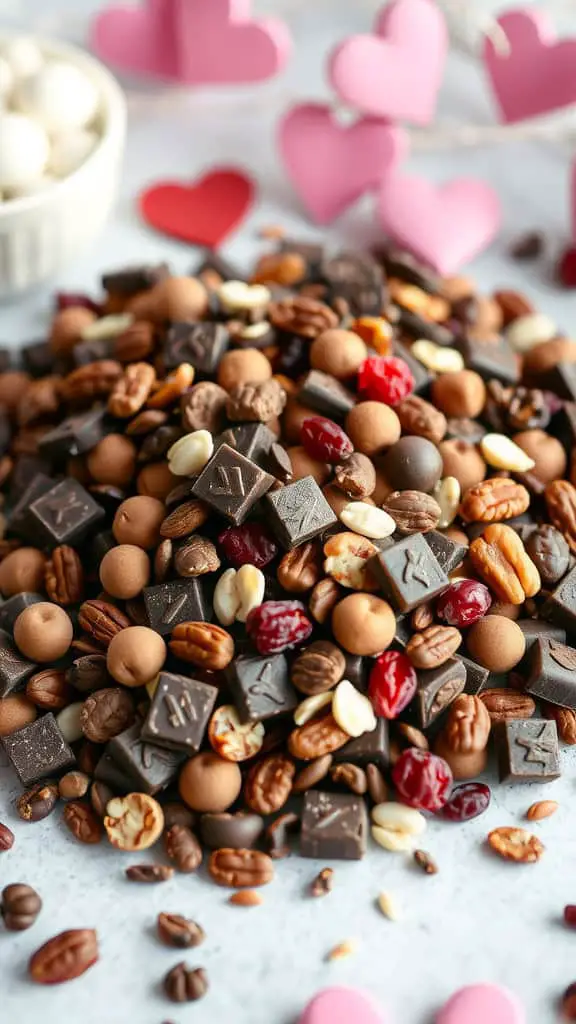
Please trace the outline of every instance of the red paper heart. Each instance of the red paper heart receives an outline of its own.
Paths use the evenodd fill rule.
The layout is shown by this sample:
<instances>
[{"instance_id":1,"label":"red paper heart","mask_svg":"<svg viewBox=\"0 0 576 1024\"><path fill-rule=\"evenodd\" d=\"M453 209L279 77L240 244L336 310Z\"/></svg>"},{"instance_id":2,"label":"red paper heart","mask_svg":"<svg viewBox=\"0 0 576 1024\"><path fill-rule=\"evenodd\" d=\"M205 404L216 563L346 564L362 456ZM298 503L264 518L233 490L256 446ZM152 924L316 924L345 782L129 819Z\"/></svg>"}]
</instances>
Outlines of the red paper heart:
<instances>
[{"instance_id":1,"label":"red paper heart","mask_svg":"<svg viewBox=\"0 0 576 1024\"><path fill-rule=\"evenodd\" d=\"M189 243L214 248L221 244L228 234L236 228L248 211L253 201L255 192L254 183L240 171L228 169L211 170L194 184L187 185L176 182L166 182L153 185L141 194L139 200L140 211L145 221L156 230Z\"/></svg>"}]
</instances>

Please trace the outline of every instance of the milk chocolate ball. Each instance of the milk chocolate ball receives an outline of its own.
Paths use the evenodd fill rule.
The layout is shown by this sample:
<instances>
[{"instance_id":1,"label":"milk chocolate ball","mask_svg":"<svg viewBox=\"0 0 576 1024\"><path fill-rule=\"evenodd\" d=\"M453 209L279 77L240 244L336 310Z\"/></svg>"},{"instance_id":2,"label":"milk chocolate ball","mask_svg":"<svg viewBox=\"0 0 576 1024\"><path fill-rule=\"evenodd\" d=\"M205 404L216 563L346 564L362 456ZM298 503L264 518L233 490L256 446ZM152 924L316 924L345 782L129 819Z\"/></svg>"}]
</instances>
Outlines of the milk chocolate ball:
<instances>
[{"instance_id":1,"label":"milk chocolate ball","mask_svg":"<svg viewBox=\"0 0 576 1024\"><path fill-rule=\"evenodd\" d=\"M242 782L241 772L237 763L226 760L211 752L205 752L197 755L186 763L181 772L179 782L179 791L182 799L193 811L212 813L224 812L233 804L240 794Z\"/></svg>"},{"instance_id":2,"label":"milk chocolate ball","mask_svg":"<svg viewBox=\"0 0 576 1024\"><path fill-rule=\"evenodd\" d=\"M89 453L86 460L89 471L93 478L97 483L110 485L122 488L130 484L134 476L136 461L136 447L130 439L120 434L107 434Z\"/></svg>"},{"instance_id":3,"label":"milk chocolate ball","mask_svg":"<svg viewBox=\"0 0 576 1024\"><path fill-rule=\"evenodd\" d=\"M272 378L272 367L266 356L260 350L253 348L234 349L225 353L220 361L217 372L217 383L227 391L238 385L249 383L260 383Z\"/></svg>"},{"instance_id":4,"label":"milk chocolate ball","mask_svg":"<svg viewBox=\"0 0 576 1024\"><path fill-rule=\"evenodd\" d=\"M208 309L208 294L205 287L198 279L191 277L168 276L157 283L153 288L133 296L126 304L126 309L134 314L137 319L149 319L160 324L166 321L195 321L204 317Z\"/></svg>"},{"instance_id":5,"label":"milk chocolate ball","mask_svg":"<svg viewBox=\"0 0 576 1024\"><path fill-rule=\"evenodd\" d=\"M484 667L493 672L501 673L506 672L515 667L523 657L526 647L525 637L520 627L516 622L506 616L490 614L481 619L470 628L467 635L467 646L471 657Z\"/></svg>"},{"instance_id":6,"label":"milk chocolate ball","mask_svg":"<svg viewBox=\"0 0 576 1024\"><path fill-rule=\"evenodd\" d=\"M136 487L139 494L155 498L162 502L176 485L182 482L182 478L178 477L171 473L167 462L157 462L146 464L138 474L136 482Z\"/></svg>"},{"instance_id":7,"label":"milk chocolate ball","mask_svg":"<svg viewBox=\"0 0 576 1024\"><path fill-rule=\"evenodd\" d=\"M460 484L462 493L481 481L485 478L487 469L486 464L476 447L463 440L454 439L441 442L438 448L443 464L443 476L454 476Z\"/></svg>"},{"instance_id":8,"label":"milk chocolate ball","mask_svg":"<svg viewBox=\"0 0 576 1024\"><path fill-rule=\"evenodd\" d=\"M37 714L37 710L34 704L22 693L5 696L0 702L0 736L7 736L21 729L35 721Z\"/></svg>"},{"instance_id":9,"label":"milk chocolate ball","mask_svg":"<svg viewBox=\"0 0 576 1024\"><path fill-rule=\"evenodd\" d=\"M132 626L124 629L115 635L109 645L106 658L108 671L115 680L123 685L130 687L142 686L154 679L163 667L167 654L165 642L156 631L144 626Z\"/></svg>"},{"instance_id":10,"label":"milk chocolate ball","mask_svg":"<svg viewBox=\"0 0 576 1024\"><path fill-rule=\"evenodd\" d=\"M50 347L54 353L60 355L70 353L74 347L81 339L82 332L96 320L96 316L94 312L82 306L69 306L56 314L52 322L50 337Z\"/></svg>"},{"instance_id":11,"label":"milk chocolate ball","mask_svg":"<svg viewBox=\"0 0 576 1024\"><path fill-rule=\"evenodd\" d=\"M448 417L456 417L475 418L480 415L484 407L486 399L486 387L483 380L478 373L466 369L456 372L442 374L433 381L431 391L434 404Z\"/></svg>"},{"instance_id":12,"label":"milk chocolate ball","mask_svg":"<svg viewBox=\"0 0 576 1024\"><path fill-rule=\"evenodd\" d=\"M392 408L380 402L372 401L367 401L359 403L351 409L346 418L345 430L354 446L355 450L372 457L398 442L401 434L401 426L397 415Z\"/></svg>"},{"instance_id":13,"label":"milk chocolate ball","mask_svg":"<svg viewBox=\"0 0 576 1024\"><path fill-rule=\"evenodd\" d=\"M374 656L386 649L394 638L396 626L396 618L389 604L376 596L362 592L349 595L337 604L332 615L332 627L335 638L340 646L350 653L359 655Z\"/></svg>"},{"instance_id":14,"label":"milk chocolate ball","mask_svg":"<svg viewBox=\"0 0 576 1024\"><path fill-rule=\"evenodd\" d=\"M431 442L423 438L415 436L405 436L393 445L382 461L382 467L386 478L396 490L418 490L424 492L430 492L441 477L443 467L442 458L436 446Z\"/></svg>"},{"instance_id":15,"label":"milk chocolate ball","mask_svg":"<svg viewBox=\"0 0 576 1024\"><path fill-rule=\"evenodd\" d=\"M542 429L530 429L513 435L514 442L535 461L535 465L532 472L545 484L564 477L566 470L567 462L565 449L558 439L548 434Z\"/></svg>"},{"instance_id":16,"label":"milk chocolate ball","mask_svg":"<svg viewBox=\"0 0 576 1024\"><path fill-rule=\"evenodd\" d=\"M147 550L154 547L160 542L160 526L166 515L165 505L156 498L144 495L137 495L126 500L118 507L113 521L112 530L116 541L120 544L132 544Z\"/></svg>"},{"instance_id":17,"label":"milk chocolate ball","mask_svg":"<svg viewBox=\"0 0 576 1024\"><path fill-rule=\"evenodd\" d=\"M365 342L354 332L338 328L332 328L321 333L312 343L310 350L310 363L313 368L332 375L338 379L344 380L356 374L368 355L368 351Z\"/></svg>"},{"instance_id":18,"label":"milk chocolate ball","mask_svg":"<svg viewBox=\"0 0 576 1024\"><path fill-rule=\"evenodd\" d=\"M22 547L8 554L0 563L0 590L4 597L10 597L22 592L42 592L44 588L44 582L46 558L42 552L35 548L29 547Z\"/></svg>"},{"instance_id":19,"label":"milk chocolate ball","mask_svg":"<svg viewBox=\"0 0 576 1024\"><path fill-rule=\"evenodd\" d=\"M32 661L40 663L54 661L62 657L68 650L73 638L73 627L71 619L63 608L50 602L39 602L24 609L17 618L13 628L14 640L20 651Z\"/></svg>"},{"instance_id":20,"label":"milk chocolate ball","mask_svg":"<svg viewBox=\"0 0 576 1024\"><path fill-rule=\"evenodd\" d=\"M150 578L150 561L148 555L141 548L131 544L122 544L107 551L100 565L100 580L104 588L111 596L125 600L136 597L148 583Z\"/></svg>"}]
</instances>

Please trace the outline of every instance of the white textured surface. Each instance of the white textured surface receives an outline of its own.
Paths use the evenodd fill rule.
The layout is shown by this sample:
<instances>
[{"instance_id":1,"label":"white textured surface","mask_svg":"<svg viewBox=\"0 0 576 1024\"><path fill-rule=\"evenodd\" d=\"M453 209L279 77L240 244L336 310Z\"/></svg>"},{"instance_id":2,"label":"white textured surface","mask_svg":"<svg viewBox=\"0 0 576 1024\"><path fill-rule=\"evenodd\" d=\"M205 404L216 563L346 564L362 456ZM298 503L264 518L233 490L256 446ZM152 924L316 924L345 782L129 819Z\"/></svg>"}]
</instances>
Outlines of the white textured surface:
<instances>
[{"instance_id":1,"label":"white textured surface","mask_svg":"<svg viewBox=\"0 0 576 1024\"><path fill-rule=\"evenodd\" d=\"M227 907L227 893L197 878L181 876L162 886L142 887L123 881L123 867L134 861L105 848L80 847L54 818L35 825L15 824L17 843L12 852L0 855L0 883L27 881L38 888L46 906L34 929L21 934L0 935L1 1024L76 1024L160 1024L164 1021L242 1024L294 1024L305 1001L322 986L341 982L365 986L387 1006L397 1024L432 1024L435 1009L462 983L499 980L518 992L526 1005L528 1024L554 1024L557 997L576 977L574 936L560 924L563 905L576 900L573 867L576 854L575 757L563 752L564 778L550 786L500 787L491 773L494 798L490 812L465 827L434 822L420 845L436 857L441 871L435 878L422 875L403 858L373 847L363 863L335 864L335 890L323 901L306 898L306 885L323 864L294 858L277 864L277 880L264 891L265 905L249 911ZM94 248L57 280L60 287L91 288L99 271L129 260L168 258L177 270L190 267L198 256L186 247L151 235L139 222L133 201L139 187L160 177L191 177L214 163L237 163L252 169L260 184L261 204L226 248L226 255L245 263L258 251L255 227L277 221L300 235L319 236L303 219L273 154L272 124L283 105L297 97L315 97L321 88L320 54L349 28L362 30L367 22L360 6L333 0L331 5L309 3L294 23L301 43L286 78L261 89L232 94L202 94L166 98L147 90L134 95L126 171L116 216ZM504 253L507 239L534 225L546 231L552 255L568 234L568 147L511 143L504 148L428 155L413 165L439 178L467 172L483 175L498 188L506 212L503 236L473 267L483 287L505 284L523 287L570 333L576 311L576 294L558 292L551 283L550 262L523 268L511 263ZM194 1006L173 1007L162 998L158 985L165 971L183 957L160 946L153 934L154 917L160 909L188 914L204 925L207 943L184 958L209 970L212 988L207 1000ZM25 980L26 958L40 943L63 928L95 925L100 935L102 960L83 979L54 990L36 989ZM561 802L558 815L534 827L548 848L541 863L531 866L508 865L489 854L482 844L490 827L520 823L529 803L547 795ZM456 58L450 68L443 103L443 115L487 124L491 113L478 71ZM0 310L0 340L14 343L42 336L51 292L47 288ZM328 233L332 240L355 244L376 237L369 217L358 208ZM402 921L386 922L374 904L382 888L393 893L405 910ZM324 954L335 944L354 936L361 941L356 957L328 965ZM19 789L7 771L1 779L1 819L14 826L15 816L9 805ZM81 29L81 11L98 5L52 1L49 12L58 23L58 10L75 6L75 33ZM27 0L31 16L46 15L44 0Z\"/></svg>"}]
</instances>

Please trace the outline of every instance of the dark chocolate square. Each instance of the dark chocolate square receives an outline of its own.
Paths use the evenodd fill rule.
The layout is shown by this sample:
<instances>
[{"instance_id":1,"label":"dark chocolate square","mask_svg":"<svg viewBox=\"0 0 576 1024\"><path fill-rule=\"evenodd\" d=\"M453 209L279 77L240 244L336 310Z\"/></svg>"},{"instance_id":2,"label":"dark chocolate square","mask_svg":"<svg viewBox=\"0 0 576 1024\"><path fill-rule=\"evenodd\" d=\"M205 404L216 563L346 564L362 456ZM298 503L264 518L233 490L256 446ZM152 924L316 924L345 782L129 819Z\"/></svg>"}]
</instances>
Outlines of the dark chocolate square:
<instances>
[{"instance_id":1,"label":"dark chocolate square","mask_svg":"<svg viewBox=\"0 0 576 1024\"><path fill-rule=\"evenodd\" d=\"M75 757L62 735L53 714L48 713L25 727L3 738L2 742L7 755L22 785L27 787L44 778L57 776L75 764Z\"/></svg>"},{"instance_id":2,"label":"dark chocolate square","mask_svg":"<svg viewBox=\"0 0 576 1024\"><path fill-rule=\"evenodd\" d=\"M72 478L67 478L34 502L30 508L30 527L36 531L37 542L39 546L52 548L58 545L78 543L100 519L104 517L104 512L80 483Z\"/></svg>"},{"instance_id":3,"label":"dark chocolate square","mask_svg":"<svg viewBox=\"0 0 576 1024\"><path fill-rule=\"evenodd\" d=\"M449 585L449 579L422 534L414 534L380 552L371 559L369 565L384 594L399 612L409 612L425 601L430 601Z\"/></svg>"},{"instance_id":4,"label":"dark chocolate square","mask_svg":"<svg viewBox=\"0 0 576 1024\"><path fill-rule=\"evenodd\" d=\"M380 316L385 303L385 288L382 267L368 254L346 251L324 257L320 269L320 276L329 289L328 301L333 301L336 297L346 300L351 316Z\"/></svg>"},{"instance_id":5,"label":"dark chocolate square","mask_svg":"<svg viewBox=\"0 0 576 1024\"><path fill-rule=\"evenodd\" d=\"M455 541L445 535L435 530L426 532L423 536L427 544L428 544L442 569L448 575L461 564L468 551L468 547Z\"/></svg>"},{"instance_id":6,"label":"dark chocolate square","mask_svg":"<svg viewBox=\"0 0 576 1024\"><path fill-rule=\"evenodd\" d=\"M379 717L376 729L350 741L333 754L335 763L349 762L364 767L371 763L375 764L381 769L387 768L389 764L389 733L387 720Z\"/></svg>"},{"instance_id":7,"label":"dark chocolate square","mask_svg":"<svg viewBox=\"0 0 576 1024\"><path fill-rule=\"evenodd\" d=\"M468 658L464 656L459 656L458 658L464 666L466 673L466 681L463 692L475 696L485 687L488 681L490 674L489 670Z\"/></svg>"},{"instance_id":8,"label":"dark chocolate square","mask_svg":"<svg viewBox=\"0 0 576 1024\"><path fill-rule=\"evenodd\" d=\"M208 321L204 322L175 322L169 328L162 352L163 361L167 370L172 370L182 363L189 363L201 374L214 374L221 358L228 347L230 339L229 332L223 324Z\"/></svg>"},{"instance_id":9,"label":"dark chocolate square","mask_svg":"<svg viewBox=\"0 0 576 1024\"><path fill-rule=\"evenodd\" d=\"M166 263L129 266L106 273L102 277L102 286L105 291L128 298L138 293L149 289L170 275L170 270Z\"/></svg>"},{"instance_id":10,"label":"dark chocolate square","mask_svg":"<svg viewBox=\"0 0 576 1024\"><path fill-rule=\"evenodd\" d=\"M562 707L576 709L576 649L552 639L539 638L533 645L530 655L530 673L524 689L533 696L554 705Z\"/></svg>"},{"instance_id":11,"label":"dark chocolate square","mask_svg":"<svg viewBox=\"0 0 576 1024\"><path fill-rule=\"evenodd\" d=\"M505 782L521 782L526 781L543 782L552 781L560 776L559 749L556 721L531 718L533 719L513 719L499 724L496 730L500 781Z\"/></svg>"},{"instance_id":12,"label":"dark chocolate square","mask_svg":"<svg viewBox=\"0 0 576 1024\"><path fill-rule=\"evenodd\" d=\"M221 433L215 441L215 452L224 444L229 446L254 462L262 465L276 439L273 433L263 423L242 423L230 428Z\"/></svg>"},{"instance_id":13,"label":"dark chocolate square","mask_svg":"<svg viewBox=\"0 0 576 1024\"><path fill-rule=\"evenodd\" d=\"M569 635L576 633L576 567L574 567L563 579L543 605L541 609L541 617L566 629Z\"/></svg>"},{"instance_id":14,"label":"dark chocolate square","mask_svg":"<svg viewBox=\"0 0 576 1024\"><path fill-rule=\"evenodd\" d=\"M432 380L432 376L423 364L413 356L408 346L405 345L398 341L394 341L392 345L392 354L407 363L414 379L414 392L420 394L428 390Z\"/></svg>"},{"instance_id":15,"label":"dark chocolate square","mask_svg":"<svg viewBox=\"0 0 576 1024\"><path fill-rule=\"evenodd\" d=\"M270 515L270 526L282 545L287 549L295 547L315 537L337 522L336 516L313 477L308 476L267 495L266 499Z\"/></svg>"},{"instance_id":16,"label":"dark chocolate square","mask_svg":"<svg viewBox=\"0 0 576 1024\"><path fill-rule=\"evenodd\" d=\"M34 542L36 538L30 513L30 505L53 488L55 481L44 473L37 473L11 510L8 520L10 532L20 537Z\"/></svg>"},{"instance_id":17,"label":"dark chocolate square","mask_svg":"<svg viewBox=\"0 0 576 1024\"><path fill-rule=\"evenodd\" d=\"M368 817L363 796L309 790L305 793L300 838L300 852L302 856L322 859L359 860L364 856L367 847L368 827Z\"/></svg>"},{"instance_id":18,"label":"dark chocolate square","mask_svg":"<svg viewBox=\"0 0 576 1024\"><path fill-rule=\"evenodd\" d=\"M460 658L451 658L443 664L430 670L421 670L417 672L418 680L418 689L415 699L420 727L424 729L429 727L464 689L467 679L466 669Z\"/></svg>"},{"instance_id":19,"label":"dark chocolate square","mask_svg":"<svg viewBox=\"0 0 576 1024\"><path fill-rule=\"evenodd\" d=\"M0 628L0 698L4 697L21 688L37 668L36 663L30 661L22 655L15 645L9 632ZM18 595L5 603L7 604L24 596L29 597L38 595ZM6 605L2 605L1 612L5 609Z\"/></svg>"},{"instance_id":20,"label":"dark chocolate square","mask_svg":"<svg viewBox=\"0 0 576 1024\"><path fill-rule=\"evenodd\" d=\"M289 680L287 660L282 653L274 656L264 657L255 657L241 656L236 658L227 671L227 680L241 721L246 722L267 720L294 710L299 702L299 696Z\"/></svg>"},{"instance_id":21,"label":"dark chocolate square","mask_svg":"<svg viewBox=\"0 0 576 1024\"><path fill-rule=\"evenodd\" d=\"M224 443L218 450L204 469L195 483L192 492L194 496L203 500L217 512L229 520L235 525L240 525L249 513L254 504L264 495L274 482L274 477L264 471L255 463Z\"/></svg>"},{"instance_id":22,"label":"dark chocolate square","mask_svg":"<svg viewBox=\"0 0 576 1024\"><path fill-rule=\"evenodd\" d=\"M149 626L162 635L168 634L180 623L188 621L207 621L207 616L205 602L200 580L196 578L170 581L145 588L143 592L145 607Z\"/></svg>"},{"instance_id":23,"label":"dark chocolate square","mask_svg":"<svg viewBox=\"0 0 576 1024\"><path fill-rule=\"evenodd\" d=\"M136 724L112 739L106 746L106 751L119 768L133 779L137 789L148 794L153 795L163 789L174 779L185 756L179 751L173 751L142 740L140 724Z\"/></svg>"},{"instance_id":24,"label":"dark chocolate square","mask_svg":"<svg viewBox=\"0 0 576 1024\"><path fill-rule=\"evenodd\" d=\"M114 793L123 794L133 791L137 787L138 783L136 779L124 771L116 762L107 750L104 750L94 770L94 778L110 787Z\"/></svg>"},{"instance_id":25,"label":"dark chocolate square","mask_svg":"<svg viewBox=\"0 0 576 1024\"><path fill-rule=\"evenodd\" d=\"M539 640L549 640L554 641L562 645L566 643L566 632L563 628L539 619L521 619L516 622L524 634L526 645L525 660L531 651L535 643Z\"/></svg>"},{"instance_id":26,"label":"dark chocolate square","mask_svg":"<svg viewBox=\"0 0 576 1024\"><path fill-rule=\"evenodd\" d=\"M325 415L336 420L342 420L356 403L356 396L341 384L337 379L329 374L316 370L310 370L304 378L298 394L298 399L300 403Z\"/></svg>"},{"instance_id":27,"label":"dark chocolate square","mask_svg":"<svg viewBox=\"0 0 576 1024\"><path fill-rule=\"evenodd\" d=\"M475 371L486 380L494 378L505 384L517 384L520 378L519 361L517 356L505 338L501 337L499 341L482 342L466 335L458 339L457 345L464 359L467 368Z\"/></svg>"},{"instance_id":28,"label":"dark chocolate square","mask_svg":"<svg viewBox=\"0 0 576 1024\"><path fill-rule=\"evenodd\" d=\"M198 680L161 671L148 714L141 731L141 741L146 741L171 750L182 751L192 754L199 751L218 693L218 688Z\"/></svg>"},{"instance_id":29,"label":"dark chocolate square","mask_svg":"<svg viewBox=\"0 0 576 1024\"><path fill-rule=\"evenodd\" d=\"M88 451L95 447L104 436L106 432L104 424L105 411L101 406L85 412L70 416L42 437L39 443L39 450L46 458L56 461L65 461L68 457L78 455Z\"/></svg>"}]
</instances>

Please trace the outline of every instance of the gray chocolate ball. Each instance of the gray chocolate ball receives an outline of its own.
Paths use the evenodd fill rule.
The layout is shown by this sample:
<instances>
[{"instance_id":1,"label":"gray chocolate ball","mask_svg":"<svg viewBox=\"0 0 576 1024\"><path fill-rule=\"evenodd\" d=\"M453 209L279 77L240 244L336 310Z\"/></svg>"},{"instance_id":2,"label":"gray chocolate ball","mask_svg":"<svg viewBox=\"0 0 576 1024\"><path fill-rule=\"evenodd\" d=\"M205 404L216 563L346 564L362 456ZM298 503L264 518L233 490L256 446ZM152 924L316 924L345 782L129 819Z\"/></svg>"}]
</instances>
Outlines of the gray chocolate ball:
<instances>
[{"instance_id":1,"label":"gray chocolate ball","mask_svg":"<svg viewBox=\"0 0 576 1024\"><path fill-rule=\"evenodd\" d=\"M384 474L389 484L396 490L404 490L411 489L430 492L441 477L443 466L443 460L436 446L428 440L415 436L403 437L390 448L382 463Z\"/></svg>"}]
</instances>

